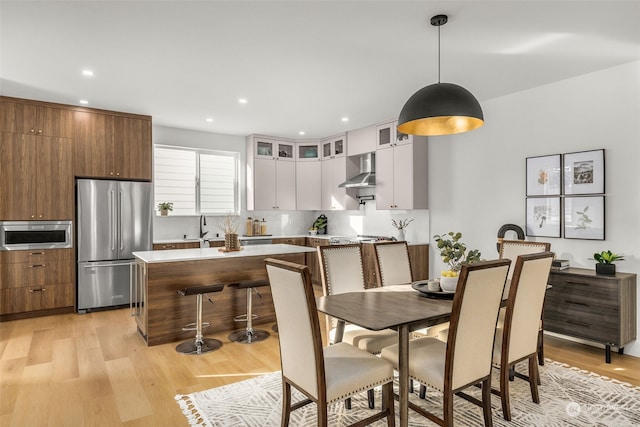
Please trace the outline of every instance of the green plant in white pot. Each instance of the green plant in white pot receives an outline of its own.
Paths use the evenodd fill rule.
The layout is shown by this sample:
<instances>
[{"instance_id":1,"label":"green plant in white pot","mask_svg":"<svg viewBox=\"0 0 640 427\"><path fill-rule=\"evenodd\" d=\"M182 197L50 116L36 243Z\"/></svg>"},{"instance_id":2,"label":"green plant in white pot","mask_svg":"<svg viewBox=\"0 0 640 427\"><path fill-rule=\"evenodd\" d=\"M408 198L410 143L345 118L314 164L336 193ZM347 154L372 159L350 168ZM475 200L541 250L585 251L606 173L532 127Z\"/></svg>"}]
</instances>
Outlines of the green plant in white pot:
<instances>
[{"instance_id":1,"label":"green plant in white pot","mask_svg":"<svg viewBox=\"0 0 640 427\"><path fill-rule=\"evenodd\" d=\"M615 275L616 271L616 267L614 262L624 260L624 256L619 254L614 253L609 250L594 254L593 259L597 261L596 266L596 273L604 275Z\"/></svg>"},{"instance_id":2,"label":"green plant in white pot","mask_svg":"<svg viewBox=\"0 0 640 427\"><path fill-rule=\"evenodd\" d=\"M440 285L443 291L452 292L456 290L459 273L463 263L471 263L481 261L481 254L479 250L475 249L467 252L467 245L461 241L462 233L458 232L448 232L447 234L439 235L434 235L435 240L443 262L447 264L450 269L441 271Z\"/></svg>"}]
</instances>

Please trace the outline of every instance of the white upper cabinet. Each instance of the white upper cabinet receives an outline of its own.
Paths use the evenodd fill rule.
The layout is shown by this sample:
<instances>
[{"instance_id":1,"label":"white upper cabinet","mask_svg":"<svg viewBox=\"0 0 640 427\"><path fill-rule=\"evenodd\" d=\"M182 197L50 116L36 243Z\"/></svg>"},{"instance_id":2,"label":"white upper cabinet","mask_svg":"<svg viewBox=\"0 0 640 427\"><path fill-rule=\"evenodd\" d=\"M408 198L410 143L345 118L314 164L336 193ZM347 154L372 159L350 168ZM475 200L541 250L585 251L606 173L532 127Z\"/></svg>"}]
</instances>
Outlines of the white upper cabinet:
<instances>
[{"instance_id":1,"label":"white upper cabinet","mask_svg":"<svg viewBox=\"0 0 640 427\"><path fill-rule=\"evenodd\" d=\"M297 155L296 160L296 206L297 210L321 210L321 141L310 141L296 142Z\"/></svg>"},{"instance_id":2,"label":"white upper cabinet","mask_svg":"<svg viewBox=\"0 0 640 427\"><path fill-rule=\"evenodd\" d=\"M346 156L346 150L347 146L346 141L346 135L340 135L338 136L322 140L321 145L321 156L322 160L333 158L342 157Z\"/></svg>"},{"instance_id":3,"label":"white upper cabinet","mask_svg":"<svg viewBox=\"0 0 640 427\"><path fill-rule=\"evenodd\" d=\"M296 210L296 179L295 144L291 142L269 139L253 136L247 136L247 210Z\"/></svg>"},{"instance_id":4,"label":"white upper cabinet","mask_svg":"<svg viewBox=\"0 0 640 427\"><path fill-rule=\"evenodd\" d=\"M376 206L378 210L397 209L407 210L412 209L427 209L427 142L425 137L415 137L397 133L396 128L396 121L377 127L378 132L376 158Z\"/></svg>"},{"instance_id":5,"label":"white upper cabinet","mask_svg":"<svg viewBox=\"0 0 640 427\"><path fill-rule=\"evenodd\" d=\"M348 143L347 152L347 156L353 156L373 152L376 150L376 126L371 126L347 132L347 139Z\"/></svg>"},{"instance_id":6,"label":"white upper cabinet","mask_svg":"<svg viewBox=\"0 0 640 427\"><path fill-rule=\"evenodd\" d=\"M303 161L307 162L312 161L320 161L320 141L306 141L304 142L296 142L296 161L300 162Z\"/></svg>"}]
</instances>

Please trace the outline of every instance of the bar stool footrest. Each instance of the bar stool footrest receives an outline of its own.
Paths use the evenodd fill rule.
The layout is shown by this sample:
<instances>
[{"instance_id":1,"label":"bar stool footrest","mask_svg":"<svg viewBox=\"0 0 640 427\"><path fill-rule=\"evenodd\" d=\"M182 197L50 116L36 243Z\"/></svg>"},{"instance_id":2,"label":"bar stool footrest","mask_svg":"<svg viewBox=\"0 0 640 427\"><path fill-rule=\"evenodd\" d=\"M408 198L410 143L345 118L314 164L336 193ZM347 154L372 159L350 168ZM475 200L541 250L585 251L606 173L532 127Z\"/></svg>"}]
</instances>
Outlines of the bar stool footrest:
<instances>
[{"instance_id":1,"label":"bar stool footrest","mask_svg":"<svg viewBox=\"0 0 640 427\"><path fill-rule=\"evenodd\" d=\"M248 315L246 314L240 314L242 315L235 316L234 319L235 322L247 322L248 320ZM259 316L255 314L254 314L251 316L252 320L259 318Z\"/></svg>"},{"instance_id":2,"label":"bar stool footrest","mask_svg":"<svg viewBox=\"0 0 640 427\"><path fill-rule=\"evenodd\" d=\"M185 325L182 329L182 331L193 331L197 330L197 323L192 323ZM208 322L203 322L202 325L202 329L210 327L212 325Z\"/></svg>"}]
</instances>

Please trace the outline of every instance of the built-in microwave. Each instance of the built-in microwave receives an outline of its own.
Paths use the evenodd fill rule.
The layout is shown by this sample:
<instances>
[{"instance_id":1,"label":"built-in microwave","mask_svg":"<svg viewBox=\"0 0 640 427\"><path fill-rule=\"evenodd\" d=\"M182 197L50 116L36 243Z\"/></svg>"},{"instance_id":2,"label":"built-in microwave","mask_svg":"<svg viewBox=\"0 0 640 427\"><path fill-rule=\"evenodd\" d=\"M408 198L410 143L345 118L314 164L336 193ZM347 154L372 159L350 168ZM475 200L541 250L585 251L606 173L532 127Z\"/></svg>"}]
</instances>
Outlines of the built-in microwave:
<instances>
[{"instance_id":1,"label":"built-in microwave","mask_svg":"<svg viewBox=\"0 0 640 427\"><path fill-rule=\"evenodd\" d=\"M72 221L0 221L0 250L25 250L40 249L73 248L73 230Z\"/></svg>"}]
</instances>

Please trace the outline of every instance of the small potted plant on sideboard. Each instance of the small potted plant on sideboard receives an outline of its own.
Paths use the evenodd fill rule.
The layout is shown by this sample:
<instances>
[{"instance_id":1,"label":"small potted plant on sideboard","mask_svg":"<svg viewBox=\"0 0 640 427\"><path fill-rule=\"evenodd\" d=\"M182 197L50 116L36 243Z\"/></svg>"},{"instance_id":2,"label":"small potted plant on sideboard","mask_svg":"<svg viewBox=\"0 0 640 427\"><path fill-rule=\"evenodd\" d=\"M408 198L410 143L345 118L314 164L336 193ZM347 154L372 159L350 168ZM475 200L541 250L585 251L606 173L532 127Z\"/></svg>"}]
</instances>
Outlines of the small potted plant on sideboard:
<instances>
[{"instance_id":1,"label":"small potted plant on sideboard","mask_svg":"<svg viewBox=\"0 0 640 427\"><path fill-rule=\"evenodd\" d=\"M449 270L441 271L440 284L443 291L452 292L456 290L459 272L463 263L471 263L481 261L481 254L479 250L475 249L467 252L467 245L461 241L462 233L458 232L449 232L446 234L433 236L437 244L437 248L444 263L448 264Z\"/></svg>"},{"instance_id":2,"label":"small potted plant on sideboard","mask_svg":"<svg viewBox=\"0 0 640 427\"><path fill-rule=\"evenodd\" d=\"M597 274L608 275L615 276L616 272L616 267L614 263L616 261L623 261L625 256L618 254L614 253L609 250L598 253L594 253L593 259L597 261L595 270Z\"/></svg>"},{"instance_id":3,"label":"small potted plant on sideboard","mask_svg":"<svg viewBox=\"0 0 640 427\"><path fill-rule=\"evenodd\" d=\"M161 216L167 216L169 211L173 211L173 203L171 202L160 202L157 207L160 212Z\"/></svg>"}]
</instances>

